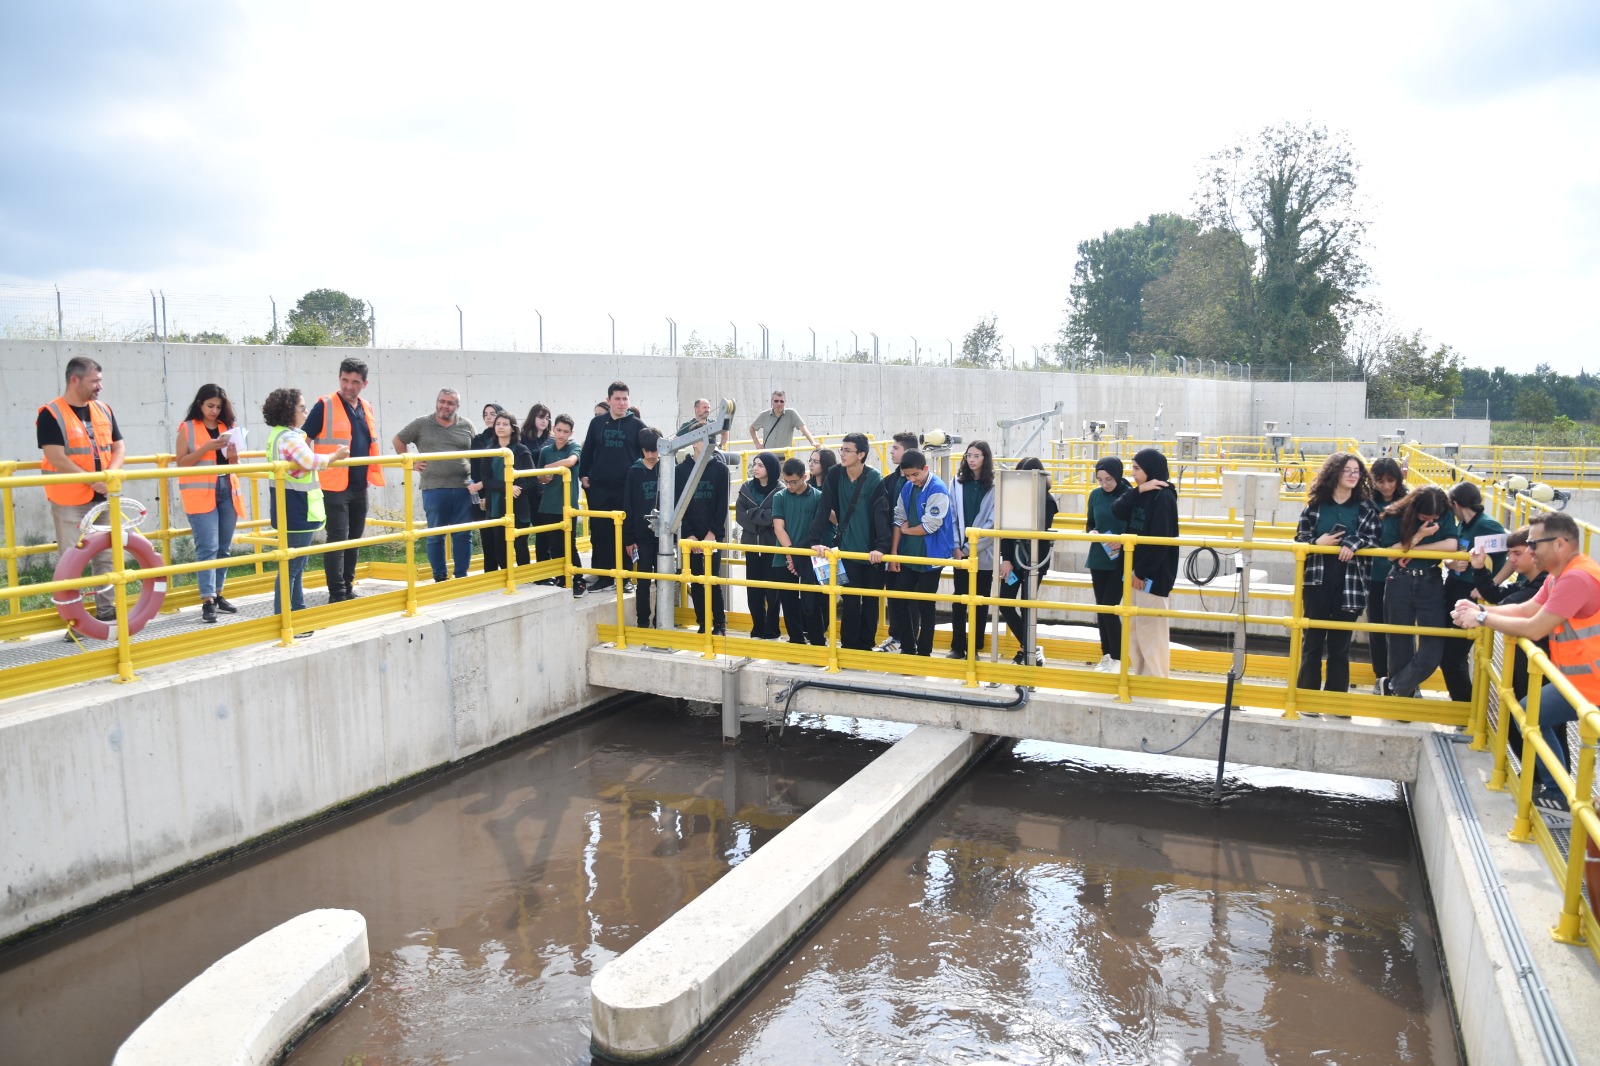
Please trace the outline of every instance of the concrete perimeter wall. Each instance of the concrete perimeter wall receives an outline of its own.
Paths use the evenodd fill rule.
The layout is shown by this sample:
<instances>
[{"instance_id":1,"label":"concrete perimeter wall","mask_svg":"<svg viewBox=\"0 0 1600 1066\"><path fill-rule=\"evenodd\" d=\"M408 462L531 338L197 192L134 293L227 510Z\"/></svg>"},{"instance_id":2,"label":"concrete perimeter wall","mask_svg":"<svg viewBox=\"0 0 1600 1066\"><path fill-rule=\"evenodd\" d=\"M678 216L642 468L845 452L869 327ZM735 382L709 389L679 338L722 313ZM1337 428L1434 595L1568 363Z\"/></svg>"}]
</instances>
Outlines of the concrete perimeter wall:
<instances>
[{"instance_id":1,"label":"concrete perimeter wall","mask_svg":"<svg viewBox=\"0 0 1600 1066\"><path fill-rule=\"evenodd\" d=\"M1001 445L997 421L1065 405L1060 421L1045 438L1078 435L1084 419L1128 419L1135 437L1152 437L1158 407L1164 436L1187 430L1211 436L1259 433L1262 419L1278 419L1283 430L1302 436L1350 435L1366 440L1396 425L1366 421L1364 383L1276 383L1192 378L1072 374L828 363L563 354L0 340L0 367L5 417L0 427L0 459L38 459L33 425L38 407L61 393L66 362L80 354L96 359L105 369L103 398L114 408L131 455L173 451L177 427L200 385L211 382L225 386L256 447L266 442L259 411L267 394L277 387L300 387L310 400L336 387L338 362L350 355L368 362L371 378L365 395L376 406L383 445L410 419L431 413L438 389L451 385L463 394L463 410L477 425L485 402L499 402L522 417L535 400L574 417L580 438L609 381L625 380L649 423L670 432L688 415L695 397L730 397L738 404L736 436L768 405L772 389L782 388L814 433L922 431L936 428ZM1448 421L1406 426L1417 439L1488 443L1488 422ZM18 495L19 538L51 536L41 491ZM398 511L403 502L393 486L378 495L376 506ZM153 491L143 487L132 495L153 500Z\"/></svg>"},{"instance_id":2,"label":"concrete perimeter wall","mask_svg":"<svg viewBox=\"0 0 1600 1066\"><path fill-rule=\"evenodd\" d=\"M383 619L322 632L292 648L256 647L151 669L130 685L95 682L0 703L0 941L433 767L462 759L612 695L586 682L585 659L600 619L614 620L615 601L575 603L563 589L534 588L506 597L479 596L430 608L424 617Z\"/></svg>"}]
</instances>

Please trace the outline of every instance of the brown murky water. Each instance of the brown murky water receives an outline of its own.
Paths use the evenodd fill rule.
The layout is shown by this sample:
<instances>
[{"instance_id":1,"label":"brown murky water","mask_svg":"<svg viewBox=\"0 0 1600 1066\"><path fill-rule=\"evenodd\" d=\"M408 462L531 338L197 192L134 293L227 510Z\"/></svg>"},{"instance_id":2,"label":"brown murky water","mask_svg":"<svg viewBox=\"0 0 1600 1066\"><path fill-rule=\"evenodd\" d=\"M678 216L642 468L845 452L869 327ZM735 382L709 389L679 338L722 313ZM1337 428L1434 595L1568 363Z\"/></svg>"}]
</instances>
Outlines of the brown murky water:
<instances>
[{"instance_id":1,"label":"brown murky water","mask_svg":"<svg viewBox=\"0 0 1600 1066\"><path fill-rule=\"evenodd\" d=\"M368 917L372 981L346 1008L291 1056L292 1063L570 1063L588 1060L588 981L595 969L639 939L908 731L906 727L839 722L840 729L789 727L780 747L765 744L761 727L747 725L744 745L723 749L718 716L677 713L670 702L651 700L561 730L244 862L230 865L0 960L0 1064L104 1064L142 1019L216 959L295 914L318 907L351 907Z\"/></svg>"},{"instance_id":2,"label":"brown murky water","mask_svg":"<svg viewBox=\"0 0 1600 1066\"><path fill-rule=\"evenodd\" d=\"M912 828L773 973L681 1060L693 1064L1018 1063L1459 1063L1405 808L1386 789L1306 793L1307 778L1262 772L1234 787L1221 810L1210 807L1206 781L1173 772L1179 761L1084 765L1082 750L1027 744L993 753ZM283 847L0 961L0 1063L103 1063L141 1019L212 960L287 917L316 906L354 907L368 917L373 981L288 1061L301 1064L588 1063L589 977L867 762L905 730L839 720L791 727L778 748L753 729L740 749L722 750L716 717L681 714L655 700L575 725Z\"/></svg>"},{"instance_id":3,"label":"brown murky water","mask_svg":"<svg viewBox=\"0 0 1600 1066\"><path fill-rule=\"evenodd\" d=\"M1219 809L1210 805L1210 781L1190 764L1130 757L1110 766L1074 762L1085 750L1029 743L991 757L905 835L816 929L682 1063L711 1064L1068 1063L1461 1063L1406 810L1389 788L1265 771L1242 771ZM1302 791L1319 782L1334 784L1332 794Z\"/></svg>"}]
</instances>

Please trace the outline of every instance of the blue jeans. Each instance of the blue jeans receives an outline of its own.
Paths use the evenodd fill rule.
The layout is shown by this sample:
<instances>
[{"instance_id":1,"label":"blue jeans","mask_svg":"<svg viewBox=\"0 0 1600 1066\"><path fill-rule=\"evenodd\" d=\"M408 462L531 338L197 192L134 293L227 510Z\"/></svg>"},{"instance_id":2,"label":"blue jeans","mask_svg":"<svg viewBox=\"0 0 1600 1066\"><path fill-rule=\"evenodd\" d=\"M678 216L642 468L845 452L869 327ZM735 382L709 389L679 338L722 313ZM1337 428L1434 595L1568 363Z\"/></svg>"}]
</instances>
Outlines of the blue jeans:
<instances>
[{"instance_id":1,"label":"blue jeans","mask_svg":"<svg viewBox=\"0 0 1600 1066\"><path fill-rule=\"evenodd\" d=\"M299 611L305 608L303 589L303 574L307 560L304 556L289 560L290 590L290 601L292 610ZM313 541L314 531L288 532L287 543L290 548L305 547ZM274 614L281 614L281 587L275 580L274 587L273 610Z\"/></svg>"},{"instance_id":2,"label":"blue jeans","mask_svg":"<svg viewBox=\"0 0 1600 1066\"><path fill-rule=\"evenodd\" d=\"M1545 741L1559 756L1568 750L1565 739L1566 726L1577 719L1576 711L1553 684L1547 684L1542 687L1539 697L1539 719L1540 731ZM1554 790L1556 786L1542 759L1536 764L1535 773L1536 783L1543 789ZM1565 768L1571 773L1570 765Z\"/></svg>"},{"instance_id":3,"label":"blue jeans","mask_svg":"<svg viewBox=\"0 0 1600 1066\"><path fill-rule=\"evenodd\" d=\"M195 547L195 557L197 561L228 558L237 520L231 495L218 494L215 509L209 512L188 516ZM202 600L211 600L221 593L226 575L226 566L211 570L197 572L199 594Z\"/></svg>"},{"instance_id":4,"label":"blue jeans","mask_svg":"<svg viewBox=\"0 0 1600 1066\"><path fill-rule=\"evenodd\" d=\"M431 528L466 523L474 520L470 494L467 488L422 489L422 500L427 526ZM450 552L454 562L454 577L467 576L472 553L472 532L468 530L450 534ZM435 581L444 580L447 576L444 537L437 536L426 538L426 552Z\"/></svg>"}]
</instances>

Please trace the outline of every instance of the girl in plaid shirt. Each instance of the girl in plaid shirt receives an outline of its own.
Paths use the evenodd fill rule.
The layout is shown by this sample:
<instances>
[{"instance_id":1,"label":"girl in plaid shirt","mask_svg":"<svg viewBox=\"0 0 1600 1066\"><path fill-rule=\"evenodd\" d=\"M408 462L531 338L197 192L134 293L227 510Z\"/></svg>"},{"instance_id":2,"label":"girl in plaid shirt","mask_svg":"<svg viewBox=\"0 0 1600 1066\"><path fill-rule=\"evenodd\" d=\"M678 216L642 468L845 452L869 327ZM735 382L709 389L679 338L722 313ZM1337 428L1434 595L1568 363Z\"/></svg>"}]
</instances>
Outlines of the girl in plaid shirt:
<instances>
[{"instance_id":1,"label":"girl in plaid shirt","mask_svg":"<svg viewBox=\"0 0 1600 1066\"><path fill-rule=\"evenodd\" d=\"M1308 491L1308 502L1299 520L1295 541L1341 548L1337 554L1311 554L1306 557L1303 590L1304 615L1308 619L1353 623L1366 607L1370 560L1354 556L1356 551L1378 545L1382 515L1372 498L1373 492L1367 469L1359 455L1337 451L1325 461ZM1310 628L1304 631L1297 688L1348 692L1351 630ZM1328 665L1324 681L1322 666L1324 654Z\"/></svg>"}]
</instances>

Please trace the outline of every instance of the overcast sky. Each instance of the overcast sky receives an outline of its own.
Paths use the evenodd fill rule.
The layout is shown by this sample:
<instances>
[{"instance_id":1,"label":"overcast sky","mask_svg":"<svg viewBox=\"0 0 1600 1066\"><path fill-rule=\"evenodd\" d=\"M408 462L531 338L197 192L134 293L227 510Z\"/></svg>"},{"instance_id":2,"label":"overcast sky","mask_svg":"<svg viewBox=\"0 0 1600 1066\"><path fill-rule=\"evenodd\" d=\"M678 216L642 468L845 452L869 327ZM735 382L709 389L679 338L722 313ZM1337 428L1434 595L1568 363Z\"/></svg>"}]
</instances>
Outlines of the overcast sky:
<instances>
[{"instance_id":1,"label":"overcast sky","mask_svg":"<svg viewBox=\"0 0 1600 1066\"><path fill-rule=\"evenodd\" d=\"M1399 327L1457 347L1474 366L1600 368L1600 3L1270 4L604 4L79 3L8 3L0 21L0 282L277 298L281 313L309 288L335 287L377 305L380 340L455 339L460 304L469 347L507 339L532 348L542 310L548 347L606 347L613 313L622 350L666 343L665 315L710 341L753 341L763 321L790 351L877 331L886 343L943 351L989 312L1022 353L1053 340L1061 326L1077 242L1163 211L1189 211L1205 157L1274 123L1316 121L1346 135L1360 163L1376 298Z\"/></svg>"}]
</instances>

